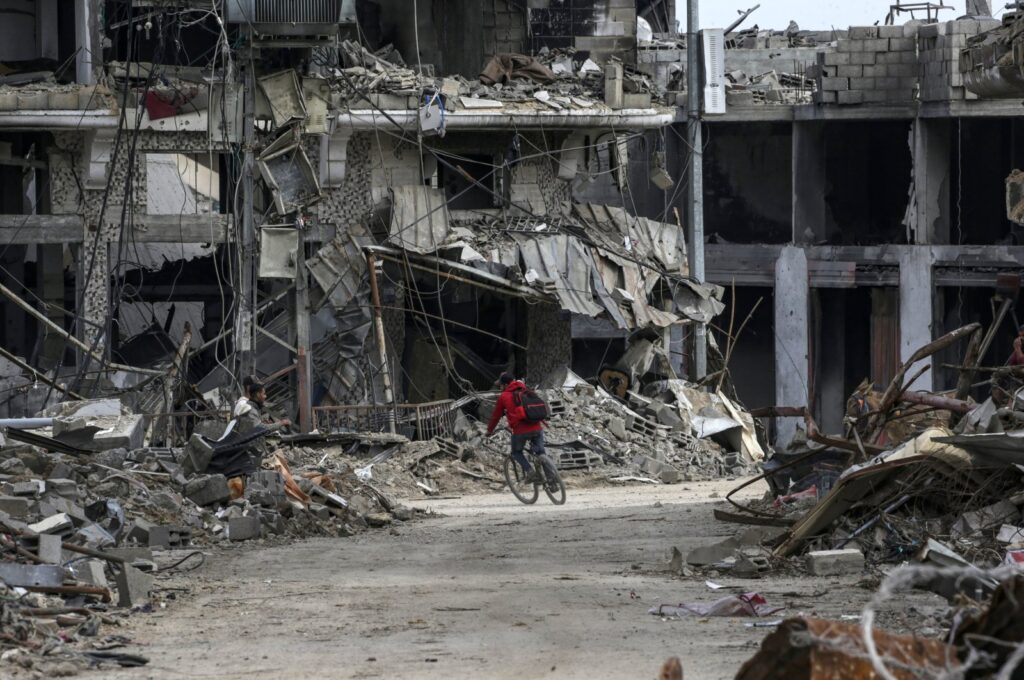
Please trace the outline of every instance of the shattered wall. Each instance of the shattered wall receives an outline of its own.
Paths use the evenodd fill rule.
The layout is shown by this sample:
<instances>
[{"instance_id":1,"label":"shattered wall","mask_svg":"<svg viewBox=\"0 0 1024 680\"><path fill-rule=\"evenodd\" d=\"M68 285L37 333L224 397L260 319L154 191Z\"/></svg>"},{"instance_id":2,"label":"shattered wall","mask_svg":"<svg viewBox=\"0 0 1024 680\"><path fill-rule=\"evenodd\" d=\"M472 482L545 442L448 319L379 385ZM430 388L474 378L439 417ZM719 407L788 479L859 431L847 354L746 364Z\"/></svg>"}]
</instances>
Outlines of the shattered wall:
<instances>
[{"instance_id":1,"label":"shattered wall","mask_svg":"<svg viewBox=\"0 0 1024 680\"><path fill-rule=\"evenodd\" d=\"M588 52L596 62L614 54L627 63L635 63L637 17L635 0L531 0L529 12L531 51L536 53L546 46L550 49L573 47L579 50Z\"/></svg>"}]
</instances>

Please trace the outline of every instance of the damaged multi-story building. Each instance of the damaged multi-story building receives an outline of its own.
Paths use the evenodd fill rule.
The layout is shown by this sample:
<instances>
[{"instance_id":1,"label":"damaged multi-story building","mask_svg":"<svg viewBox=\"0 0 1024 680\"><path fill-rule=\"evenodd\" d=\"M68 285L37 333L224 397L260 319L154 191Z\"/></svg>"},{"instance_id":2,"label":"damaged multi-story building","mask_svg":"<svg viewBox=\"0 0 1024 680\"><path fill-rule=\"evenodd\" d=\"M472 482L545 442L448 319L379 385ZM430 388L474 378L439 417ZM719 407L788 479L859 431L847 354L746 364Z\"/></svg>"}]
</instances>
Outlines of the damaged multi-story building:
<instances>
[{"instance_id":1,"label":"damaged multi-story building","mask_svg":"<svg viewBox=\"0 0 1024 680\"><path fill-rule=\"evenodd\" d=\"M1007 178L1021 167L1018 139L1022 118L1018 11L994 20L989 3L968 2L968 13L929 2L879 15L879 24L826 31L740 29L726 35L720 74L726 97L720 114L704 116L708 138L703 156L707 277L712 282L736 288L737 319L754 312L731 362L739 393L748 405L810 406L824 430L841 432L845 401L866 379L884 387L912 353L945 333L976 320L989 328L1001 309L1005 317L984 361L994 367L1007 362L1019 323L1002 300L1016 298L1015 284L996 286L1000 274L1018 275L1024 262L1019 219L1013 217L1015 181L1011 179L1008 215ZM943 391L956 387L959 349L940 353L913 384L913 389ZM779 423L783 444L802 423L790 418Z\"/></svg>"},{"instance_id":2,"label":"damaged multi-story building","mask_svg":"<svg viewBox=\"0 0 1024 680\"><path fill-rule=\"evenodd\" d=\"M489 386L503 369L542 384L567 371L593 376L624 354L630 333L642 332L667 372L680 367L684 325L706 322L721 309L721 292L688 277L687 250L676 207L682 191L667 169L681 80L671 3L594 0L589 2L307 1L229 0L225 2L1 0L0 5L0 165L3 175L2 231L4 415L23 416L67 395L118 393L147 415L223 411L242 376L254 374L268 385L273 410L294 416L304 431L393 420L393 405L443 402ZM645 52L659 37L666 52L652 59Z\"/></svg>"}]
</instances>

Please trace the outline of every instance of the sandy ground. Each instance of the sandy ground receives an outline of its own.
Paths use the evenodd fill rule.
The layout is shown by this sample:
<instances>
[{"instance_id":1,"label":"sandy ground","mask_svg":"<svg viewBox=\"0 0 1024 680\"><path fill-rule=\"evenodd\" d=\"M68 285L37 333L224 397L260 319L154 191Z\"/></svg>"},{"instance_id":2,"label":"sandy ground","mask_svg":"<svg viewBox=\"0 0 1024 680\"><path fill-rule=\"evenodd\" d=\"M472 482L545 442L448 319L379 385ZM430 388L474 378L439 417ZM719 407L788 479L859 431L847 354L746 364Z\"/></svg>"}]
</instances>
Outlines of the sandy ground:
<instances>
[{"instance_id":1,"label":"sandy ground","mask_svg":"<svg viewBox=\"0 0 1024 680\"><path fill-rule=\"evenodd\" d=\"M571 490L567 506L553 507L543 496L536 506L522 506L508 493L411 502L438 515L345 539L317 539L279 546L246 546L214 551L200 570L161 584L186 587L192 592L156 613L133 616L127 632L151 660L147 667L106 674L116 678L655 678L662 662L672 654L682 657L687 679L729 679L756 650L768 629L747 627L745 619L665 619L647 613L656 604L713 600L731 592L760 591L770 603L787 606L786 614L813 613L828 617L856 614L873 590L854 585L860 578L771 577L752 581L717 577L724 590L711 591L703 577L673 578L665 571L670 547L687 550L737 532L737 527L713 520L712 511L735 482Z\"/></svg>"}]
</instances>

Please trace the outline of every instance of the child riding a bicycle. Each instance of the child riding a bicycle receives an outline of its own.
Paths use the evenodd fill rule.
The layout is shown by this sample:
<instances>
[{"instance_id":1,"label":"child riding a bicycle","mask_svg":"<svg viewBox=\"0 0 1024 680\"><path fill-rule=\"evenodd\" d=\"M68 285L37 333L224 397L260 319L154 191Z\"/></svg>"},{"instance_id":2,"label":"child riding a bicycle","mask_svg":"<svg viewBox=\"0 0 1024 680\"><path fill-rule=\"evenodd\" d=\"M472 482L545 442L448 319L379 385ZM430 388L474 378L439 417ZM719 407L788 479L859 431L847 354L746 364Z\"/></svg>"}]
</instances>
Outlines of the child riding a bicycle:
<instances>
[{"instance_id":1,"label":"child riding a bicycle","mask_svg":"<svg viewBox=\"0 0 1024 680\"><path fill-rule=\"evenodd\" d=\"M503 372L499 379L502 391L496 403L487 428L487 436L491 436L504 415L512 432L511 443L511 456L526 474L526 483L537 483L542 481L539 474L530 464L523 452L528 444L534 456L544 456L544 426L543 421L547 410L541 401L545 415L539 418L539 411L531 401L531 395L535 396L522 381L516 380L509 372Z\"/></svg>"}]
</instances>

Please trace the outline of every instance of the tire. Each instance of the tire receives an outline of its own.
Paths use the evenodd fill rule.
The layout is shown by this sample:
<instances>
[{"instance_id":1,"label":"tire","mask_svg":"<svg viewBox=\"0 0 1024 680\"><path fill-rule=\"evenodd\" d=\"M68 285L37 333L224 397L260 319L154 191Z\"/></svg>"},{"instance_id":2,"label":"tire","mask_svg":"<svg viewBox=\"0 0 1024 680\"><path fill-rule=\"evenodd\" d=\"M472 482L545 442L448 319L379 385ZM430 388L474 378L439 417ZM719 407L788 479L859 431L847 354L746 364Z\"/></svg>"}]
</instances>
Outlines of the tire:
<instances>
[{"instance_id":1,"label":"tire","mask_svg":"<svg viewBox=\"0 0 1024 680\"><path fill-rule=\"evenodd\" d=\"M545 479L544 489L551 502L556 505L561 505L565 504L567 498L565 485L552 460L546 454L542 457L541 466Z\"/></svg>"},{"instance_id":2,"label":"tire","mask_svg":"<svg viewBox=\"0 0 1024 680\"><path fill-rule=\"evenodd\" d=\"M525 483L525 474L519 465L510 457L506 457L504 465L504 475L506 483L513 494L518 500L525 504L534 504L537 500L539 496L539 490L538 485Z\"/></svg>"}]
</instances>

